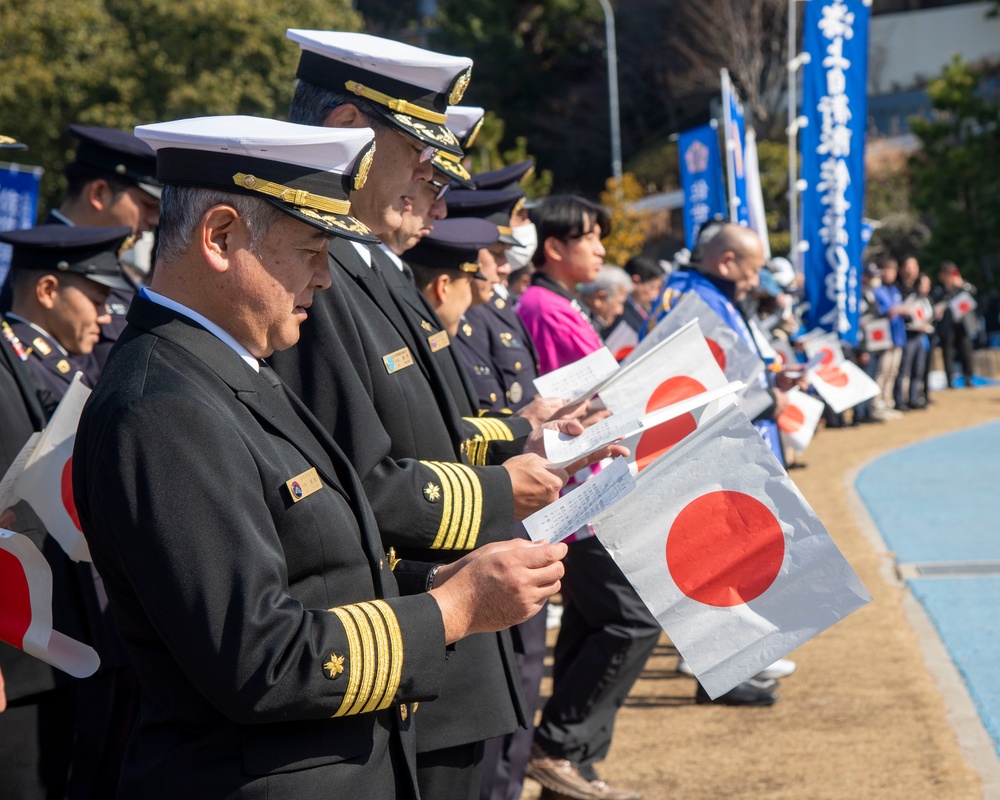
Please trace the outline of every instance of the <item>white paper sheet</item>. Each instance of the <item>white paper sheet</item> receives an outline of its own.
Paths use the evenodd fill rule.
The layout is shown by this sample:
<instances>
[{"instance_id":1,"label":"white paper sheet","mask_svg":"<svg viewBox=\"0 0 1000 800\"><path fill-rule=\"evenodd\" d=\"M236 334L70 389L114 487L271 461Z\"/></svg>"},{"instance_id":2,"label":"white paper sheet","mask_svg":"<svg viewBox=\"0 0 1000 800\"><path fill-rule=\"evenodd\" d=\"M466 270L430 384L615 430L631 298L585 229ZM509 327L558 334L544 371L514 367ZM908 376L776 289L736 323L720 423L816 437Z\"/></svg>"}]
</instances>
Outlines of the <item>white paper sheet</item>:
<instances>
[{"instance_id":1,"label":"white paper sheet","mask_svg":"<svg viewBox=\"0 0 1000 800\"><path fill-rule=\"evenodd\" d=\"M545 540L556 542L566 538L630 493L636 486L625 458L615 458L611 464L574 490L522 521L530 538L534 541Z\"/></svg>"},{"instance_id":2,"label":"white paper sheet","mask_svg":"<svg viewBox=\"0 0 1000 800\"><path fill-rule=\"evenodd\" d=\"M619 366L610 350L604 347L568 365L542 376L535 378L533 382L536 391L541 397L556 398L571 398L570 402L588 398L596 392L588 391L598 385L606 378L618 370Z\"/></svg>"}]
</instances>

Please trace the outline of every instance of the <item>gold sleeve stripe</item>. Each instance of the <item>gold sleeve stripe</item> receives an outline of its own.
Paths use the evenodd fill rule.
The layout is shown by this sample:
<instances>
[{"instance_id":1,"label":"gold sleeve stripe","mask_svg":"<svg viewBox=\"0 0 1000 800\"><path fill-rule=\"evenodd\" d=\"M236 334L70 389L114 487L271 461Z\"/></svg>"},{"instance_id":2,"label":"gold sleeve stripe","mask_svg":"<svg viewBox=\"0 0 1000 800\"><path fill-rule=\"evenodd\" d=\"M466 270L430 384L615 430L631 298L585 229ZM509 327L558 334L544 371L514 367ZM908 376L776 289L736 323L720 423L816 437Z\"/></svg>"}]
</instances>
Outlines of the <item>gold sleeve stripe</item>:
<instances>
[{"instance_id":1,"label":"gold sleeve stripe","mask_svg":"<svg viewBox=\"0 0 1000 800\"><path fill-rule=\"evenodd\" d=\"M443 471L441 462L421 462L435 473L442 487L442 496L441 501L442 513L438 531L431 545L431 549L441 549L453 523L454 514L455 494L451 476Z\"/></svg>"},{"instance_id":2,"label":"gold sleeve stripe","mask_svg":"<svg viewBox=\"0 0 1000 800\"><path fill-rule=\"evenodd\" d=\"M361 680L361 672L360 667L363 660L363 649L358 629L352 616L343 608L334 608L329 610L337 616L344 628L348 642L349 651L348 656L349 679L348 686L344 693L340 706L332 717L345 716L356 701Z\"/></svg>"},{"instance_id":3,"label":"gold sleeve stripe","mask_svg":"<svg viewBox=\"0 0 1000 800\"><path fill-rule=\"evenodd\" d=\"M472 550L476 545L476 541L479 537L479 530L483 520L483 486L479 481L479 476L472 470L464 464L448 464L461 478L462 486L465 491L465 501L463 505L462 528L455 542L455 550Z\"/></svg>"},{"instance_id":4,"label":"gold sleeve stripe","mask_svg":"<svg viewBox=\"0 0 1000 800\"><path fill-rule=\"evenodd\" d=\"M340 707L332 716L337 717L386 709L392 702L398 690L402 672L402 637L398 622L392 609L383 601L371 601L330 609L340 620L347 634L349 649L350 680Z\"/></svg>"},{"instance_id":5,"label":"gold sleeve stripe","mask_svg":"<svg viewBox=\"0 0 1000 800\"><path fill-rule=\"evenodd\" d=\"M347 711L348 715L361 713L371 695L375 681L378 656L370 624L355 604L343 607L352 617L360 632L363 647L362 656L361 682L357 697L351 708Z\"/></svg>"},{"instance_id":6,"label":"gold sleeve stripe","mask_svg":"<svg viewBox=\"0 0 1000 800\"><path fill-rule=\"evenodd\" d=\"M485 417L478 418L464 417L464 421L476 428L483 436L487 441L513 441L514 437L508 425L498 419Z\"/></svg>"},{"instance_id":7,"label":"gold sleeve stripe","mask_svg":"<svg viewBox=\"0 0 1000 800\"><path fill-rule=\"evenodd\" d=\"M436 473L442 488L442 518L431 548L445 550L474 548L480 531L482 520L482 486L477 474L465 464L446 462L426 462L420 462Z\"/></svg>"},{"instance_id":8,"label":"gold sleeve stripe","mask_svg":"<svg viewBox=\"0 0 1000 800\"><path fill-rule=\"evenodd\" d=\"M389 605L384 601L378 600L367 605L373 609L373 613L378 613L387 632L389 640L389 649L391 656L391 662L384 694L376 709L380 710L389 707L393 702L398 691L401 678L404 655L401 630L396 616Z\"/></svg>"},{"instance_id":9,"label":"gold sleeve stripe","mask_svg":"<svg viewBox=\"0 0 1000 800\"><path fill-rule=\"evenodd\" d=\"M455 495L457 500L454 521L443 544L441 549L458 549L459 541L465 538L464 531L467 525L467 517L469 509L469 496L471 492L471 488L465 476L457 469L455 464L441 463L440 468L449 475L452 484L456 490Z\"/></svg>"},{"instance_id":10,"label":"gold sleeve stripe","mask_svg":"<svg viewBox=\"0 0 1000 800\"><path fill-rule=\"evenodd\" d=\"M393 656L390 650L387 632L381 614L368 603L363 603L356 607L356 613L365 615L364 624L368 625L374 635L375 646L377 655L376 665L377 669L369 698L360 713L369 713L379 708L385 694L388 682L391 661Z\"/></svg>"},{"instance_id":11,"label":"gold sleeve stripe","mask_svg":"<svg viewBox=\"0 0 1000 800\"><path fill-rule=\"evenodd\" d=\"M474 466L485 466L487 463L487 454L489 447L489 442L481 439L467 441L466 446L466 453L470 463Z\"/></svg>"}]
</instances>

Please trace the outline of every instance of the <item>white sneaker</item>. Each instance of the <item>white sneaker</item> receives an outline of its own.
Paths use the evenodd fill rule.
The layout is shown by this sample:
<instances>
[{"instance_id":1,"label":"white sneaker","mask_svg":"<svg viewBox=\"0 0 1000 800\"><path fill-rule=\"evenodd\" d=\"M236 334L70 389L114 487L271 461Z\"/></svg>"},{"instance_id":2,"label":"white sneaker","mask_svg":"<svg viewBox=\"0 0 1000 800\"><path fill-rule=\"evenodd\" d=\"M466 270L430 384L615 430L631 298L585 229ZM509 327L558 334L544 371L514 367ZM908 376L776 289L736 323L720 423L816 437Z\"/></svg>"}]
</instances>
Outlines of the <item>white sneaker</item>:
<instances>
[{"instance_id":1,"label":"white sneaker","mask_svg":"<svg viewBox=\"0 0 1000 800\"><path fill-rule=\"evenodd\" d=\"M758 679L777 679L784 678L794 673L797 667L796 662L789 659L779 659L771 665L763 670L755 676Z\"/></svg>"},{"instance_id":2,"label":"white sneaker","mask_svg":"<svg viewBox=\"0 0 1000 800\"><path fill-rule=\"evenodd\" d=\"M779 679L791 675L797 668L796 662L789 659L780 659L756 675L754 679L765 680ZM693 677L695 674L692 669L682 657L678 662L676 669L679 673Z\"/></svg>"}]
</instances>

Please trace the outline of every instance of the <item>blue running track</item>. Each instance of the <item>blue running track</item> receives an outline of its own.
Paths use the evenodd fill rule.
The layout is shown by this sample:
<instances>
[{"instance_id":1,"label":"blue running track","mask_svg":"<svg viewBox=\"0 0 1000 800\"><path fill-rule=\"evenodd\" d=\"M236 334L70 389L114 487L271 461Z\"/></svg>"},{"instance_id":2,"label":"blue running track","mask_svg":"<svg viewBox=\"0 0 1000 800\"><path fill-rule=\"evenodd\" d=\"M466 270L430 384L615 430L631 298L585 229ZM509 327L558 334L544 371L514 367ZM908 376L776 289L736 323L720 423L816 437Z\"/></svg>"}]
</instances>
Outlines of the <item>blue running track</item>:
<instances>
[{"instance_id":1,"label":"blue running track","mask_svg":"<svg viewBox=\"0 0 1000 800\"><path fill-rule=\"evenodd\" d=\"M928 440L886 455L862 469L855 486L890 551L894 552L898 564L906 566L907 585L925 609L964 680L983 723L1000 755L1000 518L1000 421Z\"/></svg>"}]
</instances>

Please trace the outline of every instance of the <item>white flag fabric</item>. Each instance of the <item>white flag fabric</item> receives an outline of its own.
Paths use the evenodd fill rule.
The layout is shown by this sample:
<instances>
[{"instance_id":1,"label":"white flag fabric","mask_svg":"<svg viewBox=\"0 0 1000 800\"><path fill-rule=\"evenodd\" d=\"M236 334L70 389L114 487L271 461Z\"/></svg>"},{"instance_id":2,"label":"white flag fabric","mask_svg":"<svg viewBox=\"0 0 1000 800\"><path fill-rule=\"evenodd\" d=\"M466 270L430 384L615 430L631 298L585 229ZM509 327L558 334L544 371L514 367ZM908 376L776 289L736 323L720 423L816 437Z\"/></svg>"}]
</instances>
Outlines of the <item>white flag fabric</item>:
<instances>
[{"instance_id":1,"label":"white flag fabric","mask_svg":"<svg viewBox=\"0 0 1000 800\"><path fill-rule=\"evenodd\" d=\"M696 324L690 323L662 341L661 345L649 359L627 365L599 392L600 399L612 413L634 413L637 417L710 390L722 388L729 383ZM696 428L701 420L710 418L719 409L718 401L659 425L623 442L631 451L629 460L636 463L640 469L650 463Z\"/></svg>"},{"instance_id":2,"label":"white flag fabric","mask_svg":"<svg viewBox=\"0 0 1000 800\"><path fill-rule=\"evenodd\" d=\"M809 338L803 344L804 351L809 361L818 356L820 367L826 367L842 364L845 359L842 347L836 333L828 333L822 335Z\"/></svg>"},{"instance_id":3,"label":"white flag fabric","mask_svg":"<svg viewBox=\"0 0 1000 800\"><path fill-rule=\"evenodd\" d=\"M951 309L952 315L955 321L959 321L968 313L974 310L977 306L976 302L968 291L962 291L954 296L949 302L949 308Z\"/></svg>"},{"instance_id":4,"label":"white flag fabric","mask_svg":"<svg viewBox=\"0 0 1000 800\"><path fill-rule=\"evenodd\" d=\"M638 333L622 319L605 338L605 345L611 352L616 360L620 362L626 358L635 348L639 341Z\"/></svg>"},{"instance_id":5,"label":"white flag fabric","mask_svg":"<svg viewBox=\"0 0 1000 800\"><path fill-rule=\"evenodd\" d=\"M733 328L726 324L696 292L690 291L681 296L667 314L633 352L626 364L642 356L647 348L670 336L691 322L696 321L715 359L728 381L741 381L747 386L739 399L739 404L749 418L754 419L770 406L773 400L763 384L761 376L766 366L757 353L750 348Z\"/></svg>"},{"instance_id":6,"label":"white flag fabric","mask_svg":"<svg viewBox=\"0 0 1000 800\"><path fill-rule=\"evenodd\" d=\"M74 501L72 483L72 455L76 432L83 407L91 391L81 383L81 376L78 372L48 424L37 440L29 457L27 446L11 466L3 482L13 494L8 504L22 499L29 503L48 530L73 561L92 561L87 543L83 536Z\"/></svg>"},{"instance_id":7,"label":"white flag fabric","mask_svg":"<svg viewBox=\"0 0 1000 800\"><path fill-rule=\"evenodd\" d=\"M744 165L748 210L748 226L756 232L761 240L765 257L770 262L771 254L762 187L760 176L755 132L753 128L747 127L745 135L745 146Z\"/></svg>"},{"instance_id":8,"label":"white flag fabric","mask_svg":"<svg viewBox=\"0 0 1000 800\"><path fill-rule=\"evenodd\" d=\"M713 418L639 476L629 498L591 521L593 530L713 699L720 696L872 600L868 593L819 520L747 418L734 407Z\"/></svg>"},{"instance_id":9,"label":"white flag fabric","mask_svg":"<svg viewBox=\"0 0 1000 800\"><path fill-rule=\"evenodd\" d=\"M839 365L822 367L810 371L807 375L807 380L835 413L840 413L878 395L880 391L878 385L854 363L845 361Z\"/></svg>"},{"instance_id":10,"label":"white flag fabric","mask_svg":"<svg viewBox=\"0 0 1000 800\"><path fill-rule=\"evenodd\" d=\"M783 440L796 451L800 453L805 451L813 437L823 411L824 403L800 390L794 389L786 394L788 404L776 421Z\"/></svg>"},{"instance_id":11,"label":"white flag fabric","mask_svg":"<svg viewBox=\"0 0 1000 800\"><path fill-rule=\"evenodd\" d=\"M878 318L863 323L863 328L865 340L865 347L870 352L879 352L892 349L893 345L891 331L891 324L889 318Z\"/></svg>"},{"instance_id":12,"label":"white flag fabric","mask_svg":"<svg viewBox=\"0 0 1000 800\"><path fill-rule=\"evenodd\" d=\"M96 652L90 647L52 628L52 573L47 561L29 537L0 528L0 640L9 644L66 672L76 678L84 678L96 672L100 662Z\"/></svg>"}]
</instances>

